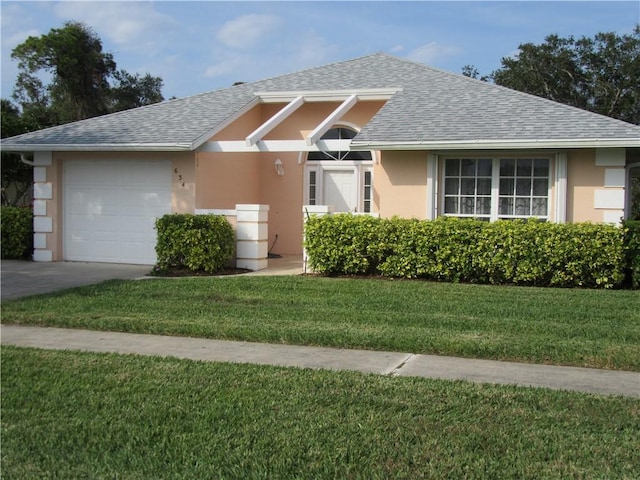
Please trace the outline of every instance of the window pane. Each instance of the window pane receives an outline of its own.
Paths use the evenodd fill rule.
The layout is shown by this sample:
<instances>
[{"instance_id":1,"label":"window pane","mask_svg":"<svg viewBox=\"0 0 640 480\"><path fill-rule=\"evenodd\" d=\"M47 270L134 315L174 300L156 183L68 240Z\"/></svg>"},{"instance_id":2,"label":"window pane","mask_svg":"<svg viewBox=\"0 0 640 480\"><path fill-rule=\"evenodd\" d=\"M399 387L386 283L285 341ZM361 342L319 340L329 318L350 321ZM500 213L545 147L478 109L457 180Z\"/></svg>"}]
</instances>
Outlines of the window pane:
<instances>
[{"instance_id":1,"label":"window pane","mask_svg":"<svg viewBox=\"0 0 640 480\"><path fill-rule=\"evenodd\" d=\"M516 170L517 176L532 176L532 159L517 159L517 168Z\"/></svg>"},{"instance_id":2,"label":"window pane","mask_svg":"<svg viewBox=\"0 0 640 480\"><path fill-rule=\"evenodd\" d=\"M533 182L533 195L536 196L546 196L548 193L548 181L545 177L544 179L540 178L542 179L534 179Z\"/></svg>"},{"instance_id":3,"label":"window pane","mask_svg":"<svg viewBox=\"0 0 640 480\"><path fill-rule=\"evenodd\" d=\"M461 197L460 202L460 213L463 214L474 214L475 212L475 198L473 197Z\"/></svg>"},{"instance_id":4,"label":"window pane","mask_svg":"<svg viewBox=\"0 0 640 480\"><path fill-rule=\"evenodd\" d=\"M515 160L513 159L501 159L500 162L500 176L515 176Z\"/></svg>"},{"instance_id":5,"label":"window pane","mask_svg":"<svg viewBox=\"0 0 640 480\"><path fill-rule=\"evenodd\" d=\"M475 182L476 184L475 178L462 178L461 181L461 194L464 195L471 195L475 194Z\"/></svg>"},{"instance_id":6,"label":"window pane","mask_svg":"<svg viewBox=\"0 0 640 480\"><path fill-rule=\"evenodd\" d=\"M321 139L340 139L340 128L330 128L326 133L322 135Z\"/></svg>"},{"instance_id":7,"label":"window pane","mask_svg":"<svg viewBox=\"0 0 640 480\"><path fill-rule=\"evenodd\" d=\"M477 194L480 195L490 195L491 193L491 178L479 178L477 181Z\"/></svg>"},{"instance_id":8,"label":"window pane","mask_svg":"<svg viewBox=\"0 0 640 480\"><path fill-rule=\"evenodd\" d=\"M476 200L476 214L490 215L491 211L491 197L478 197Z\"/></svg>"},{"instance_id":9,"label":"window pane","mask_svg":"<svg viewBox=\"0 0 640 480\"><path fill-rule=\"evenodd\" d=\"M517 178L516 183L516 196L531 196L531 178Z\"/></svg>"},{"instance_id":10,"label":"window pane","mask_svg":"<svg viewBox=\"0 0 640 480\"><path fill-rule=\"evenodd\" d=\"M534 164L534 176L539 177L549 177L549 159L535 159Z\"/></svg>"},{"instance_id":11,"label":"window pane","mask_svg":"<svg viewBox=\"0 0 640 480\"><path fill-rule=\"evenodd\" d=\"M531 210L530 209L531 203L530 199L516 198L515 203L515 215L527 216L531 214Z\"/></svg>"},{"instance_id":12,"label":"window pane","mask_svg":"<svg viewBox=\"0 0 640 480\"><path fill-rule=\"evenodd\" d=\"M336 156L338 155L338 152L309 152L308 160L336 160Z\"/></svg>"},{"instance_id":13,"label":"window pane","mask_svg":"<svg viewBox=\"0 0 640 480\"><path fill-rule=\"evenodd\" d=\"M309 201L310 205L315 205L316 203L316 172L314 171L310 171L309 174Z\"/></svg>"},{"instance_id":14,"label":"window pane","mask_svg":"<svg viewBox=\"0 0 640 480\"><path fill-rule=\"evenodd\" d=\"M514 203L513 198L509 197L500 197L499 200L499 215L513 215L513 205Z\"/></svg>"},{"instance_id":15,"label":"window pane","mask_svg":"<svg viewBox=\"0 0 640 480\"><path fill-rule=\"evenodd\" d=\"M506 179L500 179L499 194L502 195L513 195L514 193L515 182L513 178L510 178Z\"/></svg>"},{"instance_id":16,"label":"window pane","mask_svg":"<svg viewBox=\"0 0 640 480\"><path fill-rule=\"evenodd\" d=\"M371 152L367 151L350 151L348 152L339 152L343 156L339 157L344 160L359 161L368 161L372 160Z\"/></svg>"},{"instance_id":17,"label":"window pane","mask_svg":"<svg viewBox=\"0 0 640 480\"><path fill-rule=\"evenodd\" d=\"M458 198L456 197L446 197L445 200L445 213L448 214L457 214L458 212Z\"/></svg>"},{"instance_id":18,"label":"window pane","mask_svg":"<svg viewBox=\"0 0 640 480\"><path fill-rule=\"evenodd\" d=\"M445 175L448 176L459 176L460 172L460 163L458 159L448 159L446 160L445 169Z\"/></svg>"},{"instance_id":19,"label":"window pane","mask_svg":"<svg viewBox=\"0 0 640 480\"><path fill-rule=\"evenodd\" d=\"M492 175L492 159L479 159L477 165L478 166L477 170L477 174L478 176L482 176L491 177Z\"/></svg>"},{"instance_id":20,"label":"window pane","mask_svg":"<svg viewBox=\"0 0 640 480\"><path fill-rule=\"evenodd\" d=\"M448 195L455 195L459 194L459 179L457 178L446 178L445 181L445 194Z\"/></svg>"},{"instance_id":21,"label":"window pane","mask_svg":"<svg viewBox=\"0 0 640 480\"><path fill-rule=\"evenodd\" d=\"M461 176L464 176L475 177L476 173L476 161L472 159L462 159L461 162Z\"/></svg>"},{"instance_id":22,"label":"window pane","mask_svg":"<svg viewBox=\"0 0 640 480\"><path fill-rule=\"evenodd\" d=\"M344 128L340 128L339 131L340 129L339 135L340 133L340 139L353 139L356 135L358 133L350 129Z\"/></svg>"},{"instance_id":23,"label":"window pane","mask_svg":"<svg viewBox=\"0 0 640 480\"><path fill-rule=\"evenodd\" d=\"M533 215L546 216L547 214L547 199L545 198L535 198L537 199L533 199L533 208L532 213Z\"/></svg>"}]
</instances>

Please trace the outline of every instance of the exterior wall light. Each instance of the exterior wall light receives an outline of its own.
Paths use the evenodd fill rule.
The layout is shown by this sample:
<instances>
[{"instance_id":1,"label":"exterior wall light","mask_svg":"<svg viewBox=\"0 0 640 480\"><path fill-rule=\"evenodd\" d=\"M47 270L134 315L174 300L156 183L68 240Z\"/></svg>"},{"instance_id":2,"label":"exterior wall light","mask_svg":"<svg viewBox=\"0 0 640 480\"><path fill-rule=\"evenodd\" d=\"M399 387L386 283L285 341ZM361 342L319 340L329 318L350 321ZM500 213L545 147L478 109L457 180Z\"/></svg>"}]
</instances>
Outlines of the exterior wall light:
<instances>
[{"instance_id":1,"label":"exterior wall light","mask_svg":"<svg viewBox=\"0 0 640 480\"><path fill-rule=\"evenodd\" d=\"M284 169L282 161L279 158L275 160L274 166L278 176L283 176L285 172Z\"/></svg>"}]
</instances>

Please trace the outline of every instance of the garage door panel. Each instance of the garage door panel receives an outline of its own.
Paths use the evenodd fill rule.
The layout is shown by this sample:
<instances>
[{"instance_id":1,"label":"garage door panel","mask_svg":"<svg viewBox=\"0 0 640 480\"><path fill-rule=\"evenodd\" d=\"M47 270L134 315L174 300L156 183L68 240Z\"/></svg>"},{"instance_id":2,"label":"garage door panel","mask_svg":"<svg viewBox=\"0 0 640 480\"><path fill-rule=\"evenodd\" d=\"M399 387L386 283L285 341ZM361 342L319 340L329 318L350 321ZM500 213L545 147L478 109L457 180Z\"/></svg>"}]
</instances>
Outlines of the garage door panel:
<instances>
[{"instance_id":1,"label":"garage door panel","mask_svg":"<svg viewBox=\"0 0 640 480\"><path fill-rule=\"evenodd\" d=\"M64 240L65 259L77 261L96 261L101 262L154 264L156 260L155 249L156 240L155 219L171 211L171 161L79 160L65 162L64 171Z\"/></svg>"}]
</instances>

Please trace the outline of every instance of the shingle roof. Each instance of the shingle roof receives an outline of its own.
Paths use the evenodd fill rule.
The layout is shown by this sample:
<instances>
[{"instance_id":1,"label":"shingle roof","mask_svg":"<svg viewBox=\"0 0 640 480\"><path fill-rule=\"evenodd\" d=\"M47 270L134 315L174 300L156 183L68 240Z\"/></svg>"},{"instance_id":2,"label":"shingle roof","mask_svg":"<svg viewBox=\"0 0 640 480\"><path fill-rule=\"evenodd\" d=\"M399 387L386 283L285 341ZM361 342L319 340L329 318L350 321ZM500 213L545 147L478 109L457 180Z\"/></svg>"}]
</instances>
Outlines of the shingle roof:
<instances>
[{"instance_id":1,"label":"shingle roof","mask_svg":"<svg viewBox=\"0 0 640 480\"><path fill-rule=\"evenodd\" d=\"M255 92L309 91L387 88L400 88L354 139L353 145L395 146L474 143L544 142L569 140L578 141L621 141L620 146L640 146L640 126L634 125L537 97L381 53L206 93L76 122L2 140L4 150L88 148L191 150L196 148L228 118L253 100Z\"/></svg>"}]
</instances>

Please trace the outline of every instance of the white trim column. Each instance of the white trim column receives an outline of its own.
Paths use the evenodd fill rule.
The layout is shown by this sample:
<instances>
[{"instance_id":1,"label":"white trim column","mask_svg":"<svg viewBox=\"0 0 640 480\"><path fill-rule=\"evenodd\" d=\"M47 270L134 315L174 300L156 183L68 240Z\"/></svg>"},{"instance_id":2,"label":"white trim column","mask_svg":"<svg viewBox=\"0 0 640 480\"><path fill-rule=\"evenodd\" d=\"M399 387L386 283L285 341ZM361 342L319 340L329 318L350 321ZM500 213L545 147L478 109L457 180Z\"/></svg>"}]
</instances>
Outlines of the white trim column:
<instances>
[{"instance_id":1,"label":"white trim column","mask_svg":"<svg viewBox=\"0 0 640 480\"><path fill-rule=\"evenodd\" d=\"M426 187L427 191L426 208L426 220L433 220L437 218L438 202L438 191L437 187L438 183L438 154L428 154L427 159L427 180Z\"/></svg>"},{"instance_id":2,"label":"white trim column","mask_svg":"<svg viewBox=\"0 0 640 480\"><path fill-rule=\"evenodd\" d=\"M255 271L261 270L267 268L268 264L268 219L269 205L249 204L238 204L236 207L237 218L236 233L237 244L236 263L237 268L243 268Z\"/></svg>"},{"instance_id":3,"label":"white trim column","mask_svg":"<svg viewBox=\"0 0 640 480\"><path fill-rule=\"evenodd\" d=\"M48 247L47 234L53 233L53 218L48 214L49 204L53 198L53 183L47 180L47 167L52 165L52 152L34 152L33 180L33 242L34 246L33 257L33 261L46 262L51 262L53 259L53 251Z\"/></svg>"},{"instance_id":4,"label":"white trim column","mask_svg":"<svg viewBox=\"0 0 640 480\"><path fill-rule=\"evenodd\" d=\"M598 210L603 210L603 222L608 223L619 224L625 214L624 209L625 205L626 155L626 150L623 148L597 148L595 165L599 167L605 167L604 174L604 189L595 189L594 196L594 208Z\"/></svg>"},{"instance_id":5,"label":"white trim column","mask_svg":"<svg viewBox=\"0 0 640 480\"><path fill-rule=\"evenodd\" d=\"M557 153L555 160L555 202L554 223L566 223L567 186L567 153Z\"/></svg>"}]
</instances>

